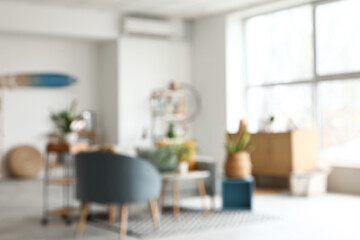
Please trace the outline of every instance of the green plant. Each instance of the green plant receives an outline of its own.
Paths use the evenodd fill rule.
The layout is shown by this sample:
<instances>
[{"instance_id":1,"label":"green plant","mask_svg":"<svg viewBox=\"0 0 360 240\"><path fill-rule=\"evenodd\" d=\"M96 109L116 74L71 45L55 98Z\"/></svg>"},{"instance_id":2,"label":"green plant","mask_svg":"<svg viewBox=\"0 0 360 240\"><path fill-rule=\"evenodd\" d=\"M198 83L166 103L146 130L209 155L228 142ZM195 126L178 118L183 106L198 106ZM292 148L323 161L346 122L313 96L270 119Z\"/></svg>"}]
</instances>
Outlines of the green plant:
<instances>
[{"instance_id":1,"label":"green plant","mask_svg":"<svg viewBox=\"0 0 360 240\"><path fill-rule=\"evenodd\" d=\"M168 130L167 137L171 139L172 138L176 138L176 136L174 130L174 125L175 124L171 123L170 122Z\"/></svg>"},{"instance_id":2,"label":"green plant","mask_svg":"<svg viewBox=\"0 0 360 240\"><path fill-rule=\"evenodd\" d=\"M139 149L139 153L140 157L146 159L154 165L159 171L163 172L170 171L174 171L178 165L180 161L183 154L188 154L189 152L189 148L183 146L179 145L172 145L170 146L160 147L156 149Z\"/></svg>"},{"instance_id":3,"label":"green plant","mask_svg":"<svg viewBox=\"0 0 360 240\"><path fill-rule=\"evenodd\" d=\"M51 119L59 130L60 130L64 133L70 133L71 131L71 124L77 117L76 110L77 102L74 100L73 100L69 107L66 109L57 113L52 113L50 117Z\"/></svg>"},{"instance_id":4,"label":"green plant","mask_svg":"<svg viewBox=\"0 0 360 240\"><path fill-rule=\"evenodd\" d=\"M179 161L185 157L188 157L190 155L191 149L191 148L186 146L180 145L175 145L174 148L175 146L175 150L178 160L179 158Z\"/></svg>"},{"instance_id":5,"label":"green plant","mask_svg":"<svg viewBox=\"0 0 360 240\"><path fill-rule=\"evenodd\" d=\"M251 137L250 133L246 130L237 135L237 137L235 140L231 139L228 133L225 133L226 138L226 142L225 145L228 152L229 153L235 153L243 151L247 149Z\"/></svg>"}]
</instances>

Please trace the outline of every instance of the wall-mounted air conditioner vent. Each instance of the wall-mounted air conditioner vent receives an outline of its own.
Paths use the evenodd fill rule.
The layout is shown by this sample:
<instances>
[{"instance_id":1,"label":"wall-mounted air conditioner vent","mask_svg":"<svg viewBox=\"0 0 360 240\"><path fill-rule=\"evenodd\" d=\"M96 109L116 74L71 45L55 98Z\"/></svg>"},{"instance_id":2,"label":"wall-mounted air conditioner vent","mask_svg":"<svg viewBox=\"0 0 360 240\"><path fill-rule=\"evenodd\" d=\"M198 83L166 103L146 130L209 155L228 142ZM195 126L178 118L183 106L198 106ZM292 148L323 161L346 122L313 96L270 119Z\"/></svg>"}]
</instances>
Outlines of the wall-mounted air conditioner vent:
<instances>
[{"instance_id":1,"label":"wall-mounted air conditioner vent","mask_svg":"<svg viewBox=\"0 0 360 240\"><path fill-rule=\"evenodd\" d=\"M158 19L138 17L125 17L123 24L123 33L129 35L134 35L151 36L156 37L177 38L182 37L184 30L184 25L183 21L179 20L167 19Z\"/></svg>"}]
</instances>

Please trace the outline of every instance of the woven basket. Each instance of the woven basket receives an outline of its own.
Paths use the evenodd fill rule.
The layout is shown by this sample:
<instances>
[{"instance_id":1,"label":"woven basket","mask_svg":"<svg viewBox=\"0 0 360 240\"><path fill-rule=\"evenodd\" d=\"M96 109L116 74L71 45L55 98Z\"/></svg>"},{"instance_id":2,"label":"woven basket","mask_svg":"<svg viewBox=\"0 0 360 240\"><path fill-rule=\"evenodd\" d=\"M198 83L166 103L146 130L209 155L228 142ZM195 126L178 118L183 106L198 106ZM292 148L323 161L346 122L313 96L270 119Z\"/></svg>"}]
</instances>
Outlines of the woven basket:
<instances>
[{"instance_id":1,"label":"woven basket","mask_svg":"<svg viewBox=\"0 0 360 240\"><path fill-rule=\"evenodd\" d=\"M225 172L227 177L230 178L246 178L250 176L252 171L252 166L249 153L245 151L234 153L229 153L225 164Z\"/></svg>"},{"instance_id":2,"label":"woven basket","mask_svg":"<svg viewBox=\"0 0 360 240\"><path fill-rule=\"evenodd\" d=\"M23 178L35 178L39 173L43 167L43 159L41 153L35 148L31 146L23 145L14 148L10 151L8 157L8 162L7 160L9 170L12 175L16 177Z\"/></svg>"}]
</instances>

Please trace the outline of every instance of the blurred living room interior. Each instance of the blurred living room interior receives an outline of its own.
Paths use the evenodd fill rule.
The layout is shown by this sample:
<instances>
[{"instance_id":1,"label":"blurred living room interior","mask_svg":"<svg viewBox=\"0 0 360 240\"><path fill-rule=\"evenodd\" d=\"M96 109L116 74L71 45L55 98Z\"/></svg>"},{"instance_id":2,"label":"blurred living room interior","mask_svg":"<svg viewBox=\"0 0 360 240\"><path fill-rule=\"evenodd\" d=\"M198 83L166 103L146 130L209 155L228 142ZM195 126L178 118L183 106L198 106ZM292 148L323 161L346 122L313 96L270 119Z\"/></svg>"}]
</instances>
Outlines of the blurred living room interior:
<instances>
[{"instance_id":1,"label":"blurred living room interior","mask_svg":"<svg viewBox=\"0 0 360 240\"><path fill-rule=\"evenodd\" d=\"M266 239L359 239L358 220L360 213L360 79L360 0L58 0L0 0L0 240L34 239L38 240L95 239L161 239L168 240L191 239Z\"/></svg>"}]
</instances>

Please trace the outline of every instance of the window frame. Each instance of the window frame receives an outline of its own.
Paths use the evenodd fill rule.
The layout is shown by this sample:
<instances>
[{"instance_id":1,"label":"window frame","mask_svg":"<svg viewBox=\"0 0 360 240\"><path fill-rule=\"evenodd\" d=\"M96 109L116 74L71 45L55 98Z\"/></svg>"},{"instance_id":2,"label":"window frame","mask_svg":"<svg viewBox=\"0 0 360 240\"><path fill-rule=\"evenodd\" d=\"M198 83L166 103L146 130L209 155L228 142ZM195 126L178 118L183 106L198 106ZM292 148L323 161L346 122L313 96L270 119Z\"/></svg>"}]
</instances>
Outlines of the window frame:
<instances>
[{"instance_id":1,"label":"window frame","mask_svg":"<svg viewBox=\"0 0 360 240\"><path fill-rule=\"evenodd\" d=\"M317 33L316 10L318 6L329 4L336 2L340 2L343 0L320 0L320 1L309 3L305 3L262 13L246 17L242 19L243 50L243 64L245 84L244 99L246 99L245 110L245 115L249 117L248 100L248 93L250 88L265 88L277 86L288 86L302 84L306 84L311 87L313 107L312 112L312 118L319 134L319 149L321 149L321 143L322 129L319 100L318 87L321 82L328 82L336 80L339 81L354 80L358 79L360 82L360 71L345 72L341 73L323 75L319 75L317 71L317 41L316 43ZM260 16L271 14L277 12L296 8L310 5L312 13L312 48L313 64L312 71L313 77L308 79L301 79L293 81L269 83L255 84L249 84L249 81L247 71L247 58L246 27L246 23L249 19ZM355 163L351 161L347 161L344 163L336 161L335 162L331 161L332 164L337 165L353 165L354 164L360 167L360 163Z\"/></svg>"}]
</instances>

